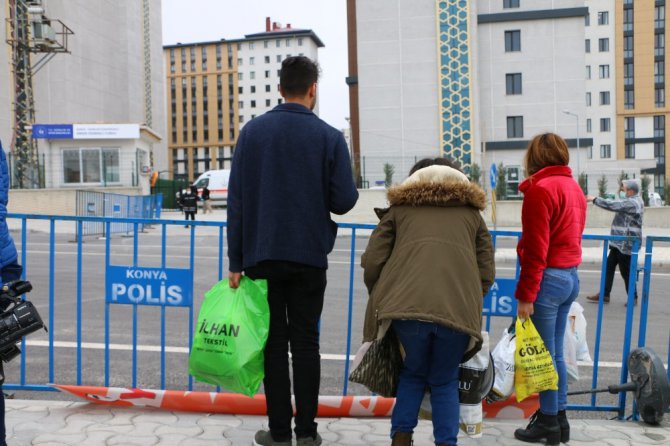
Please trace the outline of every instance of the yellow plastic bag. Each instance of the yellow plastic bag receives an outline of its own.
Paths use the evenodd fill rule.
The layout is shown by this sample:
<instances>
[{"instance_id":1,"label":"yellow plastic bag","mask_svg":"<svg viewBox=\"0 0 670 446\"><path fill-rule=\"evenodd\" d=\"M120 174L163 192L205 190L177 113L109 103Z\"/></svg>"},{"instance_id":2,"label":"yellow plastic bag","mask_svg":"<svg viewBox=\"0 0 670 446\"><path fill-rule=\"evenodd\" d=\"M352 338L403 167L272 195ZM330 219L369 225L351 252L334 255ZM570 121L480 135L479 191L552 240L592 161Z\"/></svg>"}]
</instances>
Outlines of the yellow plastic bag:
<instances>
[{"instance_id":1,"label":"yellow plastic bag","mask_svg":"<svg viewBox=\"0 0 670 446\"><path fill-rule=\"evenodd\" d=\"M531 394L542 391L558 389L558 376L554 366L553 360L541 337L530 319L522 321L517 318L516 323L515 381L515 390L517 402L521 402Z\"/></svg>"}]
</instances>

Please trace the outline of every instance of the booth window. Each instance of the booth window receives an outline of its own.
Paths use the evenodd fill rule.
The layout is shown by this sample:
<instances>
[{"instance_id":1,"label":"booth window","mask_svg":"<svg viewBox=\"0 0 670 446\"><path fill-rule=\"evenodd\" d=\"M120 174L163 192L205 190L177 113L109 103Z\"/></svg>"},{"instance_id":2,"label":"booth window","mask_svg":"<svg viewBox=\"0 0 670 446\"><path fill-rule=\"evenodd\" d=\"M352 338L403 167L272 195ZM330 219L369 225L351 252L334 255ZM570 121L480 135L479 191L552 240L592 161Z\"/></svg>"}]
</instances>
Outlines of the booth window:
<instances>
[{"instance_id":1,"label":"booth window","mask_svg":"<svg viewBox=\"0 0 670 446\"><path fill-rule=\"evenodd\" d=\"M65 184L117 183L120 181L119 168L119 148L68 148L63 150L62 154L63 158L63 180Z\"/></svg>"}]
</instances>

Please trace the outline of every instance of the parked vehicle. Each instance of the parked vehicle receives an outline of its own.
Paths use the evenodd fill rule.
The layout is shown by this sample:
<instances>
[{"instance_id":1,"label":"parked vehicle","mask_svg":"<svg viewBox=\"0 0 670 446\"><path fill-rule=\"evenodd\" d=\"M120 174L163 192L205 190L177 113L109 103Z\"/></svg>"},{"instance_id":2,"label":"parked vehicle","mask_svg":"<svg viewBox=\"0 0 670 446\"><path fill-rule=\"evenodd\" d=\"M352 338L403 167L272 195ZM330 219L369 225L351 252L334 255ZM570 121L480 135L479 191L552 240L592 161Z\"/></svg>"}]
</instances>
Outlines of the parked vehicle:
<instances>
[{"instance_id":1,"label":"parked vehicle","mask_svg":"<svg viewBox=\"0 0 670 446\"><path fill-rule=\"evenodd\" d=\"M230 170L211 170L205 172L197 178L193 185L198 188L198 194L200 195L202 191L202 188L206 186L210 191L210 198L214 204L226 204L227 202L228 187L230 174Z\"/></svg>"}]
</instances>

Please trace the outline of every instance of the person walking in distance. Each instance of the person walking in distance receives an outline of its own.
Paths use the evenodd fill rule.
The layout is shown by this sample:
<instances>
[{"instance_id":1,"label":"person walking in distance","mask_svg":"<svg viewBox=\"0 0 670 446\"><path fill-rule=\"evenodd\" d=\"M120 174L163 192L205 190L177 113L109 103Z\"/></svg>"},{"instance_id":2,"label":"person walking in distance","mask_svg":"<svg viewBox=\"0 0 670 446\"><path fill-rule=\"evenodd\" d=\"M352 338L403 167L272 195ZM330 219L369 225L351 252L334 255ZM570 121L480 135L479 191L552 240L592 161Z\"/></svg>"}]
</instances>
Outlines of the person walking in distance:
<instances>
[{"instance_id":1,"label":"person walking in distance","mask_svg":"<svg viewBox=\"0 0 670 446\"><path fill-rule=\"evenodd\" d=\"M581 262L582 252L581 243L586 217L586 199L579 185L573 178L569 164L569 152L565 140L552 132L533 137L524 158L525 167L528 177L520 184L519 189L524 195L522 207L522 236L516 248L521 268L515 296L518 301L518 317L523 320L531 319L550 353L558 375L558 390L548 390L540 392L540 408L531 417L526 429L516 429L514 435L516 439L526 442L541 442L545 440L547 445L569 442L570 428L566 414L567 396L567 374L563 348L569 308L579 293L579 281L577 269Z\"/></svg>"},{"instance_id":2,"label":"person walking in distance","mask_svg":"<svg viewBox=\"0 0 670 446\"><path fill-rule=\"evenodd\" d=\"M605 199L588 195L586 200L601 208L615 213L611 226L611 235L642 237L642 228L644 208L644 203L639 193L640 189L637 180L624 180L621 185L619 201ZM606 265L606 278L603 299L604 303L609 303L611 291L617 264L625 285L626 293L628 293L633 240L619 241L609 241L609 252ZM588 301L598 302L600 297L598 293L586 297ZM638 296L636 288L634 292L634 302L637 306Z\"/></svg>"},{"instance_id":3,"label":"person walking in distance","mask_svg":"<svg viewBox=\"0 0 670 446\"><path fill-rule=\"evenodd\" d=\"M212 213L212 208L210 198L210 192L206 185L202 189L201 194L201 198L203 202L203 214Z\"/></svg>"},{"instance_id":4,"label":"person walking in distance","mask_svg":"<svg viewBox=\"0 0 670 446\"><path fill-rule=\"evenodd\" d=\"M184 195L183 193L181 202L185 216L186 221L190 220L195 221L195 215L197 212L197 200L198 202L197 188L191 184Z\"/></svg>"},{"instance_id":5,"label":"person walking in distance","mask_svg":"<svg viewBox=\"0 0 670 446\"><path fill-rule=\"evenodd\" d=\"M293 368L293 389L295 396L295 433L298 446L311 446L323 443L315 422L320 382L320 363L318 325L323 306L326 283L327 256L333 249L338 226L330 219L330 213L343 214L352 209L358 198L351 167L348 149L342 133L319 119L312 111L316 103L319 66L307 57L297 56L284 59L280 74L280 92L285 102L246 124L240 133L234 153L228 190L228 235L229 281L231 288L238 288L242 272L250 279L267 279L270 314L270 329L264 354L265 362L264 386L270 430L259 430L254 437L253 444L263 446L292 446L292 425L293 413L288 351L290 345Z\"/></svg>"}]
</instances>

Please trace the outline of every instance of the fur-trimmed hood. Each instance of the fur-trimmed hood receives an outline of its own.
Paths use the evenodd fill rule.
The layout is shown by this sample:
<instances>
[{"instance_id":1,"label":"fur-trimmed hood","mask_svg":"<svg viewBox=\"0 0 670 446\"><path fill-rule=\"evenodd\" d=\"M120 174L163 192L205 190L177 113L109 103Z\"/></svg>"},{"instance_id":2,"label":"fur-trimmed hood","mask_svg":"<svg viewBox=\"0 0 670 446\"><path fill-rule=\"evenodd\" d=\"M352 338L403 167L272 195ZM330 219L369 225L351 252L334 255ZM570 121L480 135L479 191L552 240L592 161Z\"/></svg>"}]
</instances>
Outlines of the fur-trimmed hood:
<instances>
[{"instance_id":1,"label":"fur-trimmed hood","mask_svg":"<svg viewBox=\"0 0 670 446\"><path fill-rule=\"evenodd\" d=\"M405 205L410 206L451 206L468 205L483 211L486 207L486 196L483 190L476 184L469 182L466 176L459 171L447 166L435 165L418 170L401 184L390 188L386 196L391 206Z\"/></svg>"}]
</instances>

